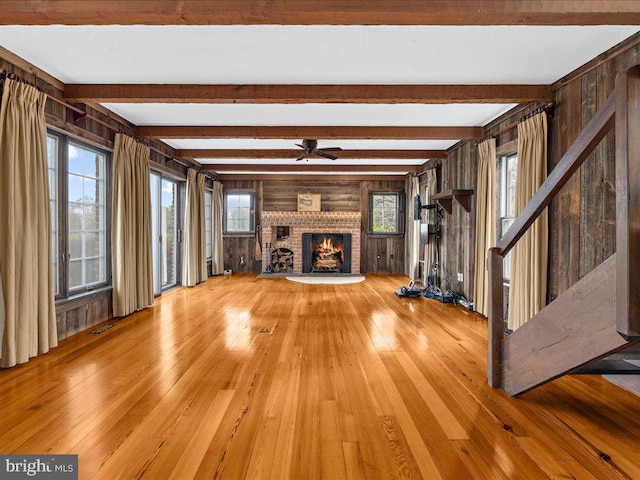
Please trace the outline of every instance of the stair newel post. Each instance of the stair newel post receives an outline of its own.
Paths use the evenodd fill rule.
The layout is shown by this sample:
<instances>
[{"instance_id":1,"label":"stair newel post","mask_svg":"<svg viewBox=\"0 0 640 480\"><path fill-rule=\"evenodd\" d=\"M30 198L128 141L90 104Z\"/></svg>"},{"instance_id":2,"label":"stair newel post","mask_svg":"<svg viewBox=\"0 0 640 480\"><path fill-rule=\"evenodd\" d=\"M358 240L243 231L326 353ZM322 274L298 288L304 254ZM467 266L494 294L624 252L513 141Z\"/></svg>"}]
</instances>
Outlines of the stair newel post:
<instances>
[{"instance_id":1,"label":"stair newel post","mask_svg":"<svg viewBox=\"0 0 640 480\"><path fill-rule=\"evenodd\" d=\"M503 262L504 258L499 248L495 247L489 249L488 256L489 297L488 316L488 340L487 373L489 384L492 388L498 388L502 387L502 359L504 327L503 312L504 308L503 299Z\"/></svg>"},{"instance_id":2,"label":"stair newel post","mask_svg":"<svg viewBox=\"0 0 640 480\"><path fill-rule=\"evenodd\" d=\"M616 314L617 331L627 339L640 336L640 262L640 65L636 65L617 76L615 89L616 103L616 242L617 257Z\"/></svg>"}]
</instances>

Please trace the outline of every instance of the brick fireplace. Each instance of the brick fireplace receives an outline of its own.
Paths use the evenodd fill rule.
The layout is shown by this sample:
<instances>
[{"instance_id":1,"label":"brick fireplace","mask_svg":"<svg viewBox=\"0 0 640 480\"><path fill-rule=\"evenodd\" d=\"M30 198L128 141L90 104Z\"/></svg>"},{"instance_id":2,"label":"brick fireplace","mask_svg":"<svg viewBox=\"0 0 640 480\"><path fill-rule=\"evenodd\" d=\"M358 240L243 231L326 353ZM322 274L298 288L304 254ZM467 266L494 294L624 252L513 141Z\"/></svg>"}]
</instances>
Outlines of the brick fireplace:
<instances>
[{"instance_id":1,"label":"brick fireplace","mask_svg":"<svg viewBox=\"0 0 640 480\"><path fill-rule=\"evenodd\" d=\"M334 233L351 234L351 273L360 274L360 264L361 216L360 212L299 212L263 211L261 216L262 238L262 258L263 272L271 262L271 251L279 248L284 249L290 249L293 253L293 273L302 273L302 233ZM288 227L288 238L278 239L277 233L279 227ZM266 248L266 243L271 243L271 249Z\"/></svg>"}]
</instances>

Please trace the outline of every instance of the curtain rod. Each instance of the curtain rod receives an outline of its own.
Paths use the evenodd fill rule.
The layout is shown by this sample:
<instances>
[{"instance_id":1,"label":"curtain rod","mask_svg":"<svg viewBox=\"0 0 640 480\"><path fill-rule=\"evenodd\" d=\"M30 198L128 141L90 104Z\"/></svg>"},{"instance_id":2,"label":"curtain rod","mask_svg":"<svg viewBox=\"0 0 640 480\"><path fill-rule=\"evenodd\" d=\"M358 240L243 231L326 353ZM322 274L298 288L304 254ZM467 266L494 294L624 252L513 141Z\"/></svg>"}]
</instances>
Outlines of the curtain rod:
<instances>
[{"instance_id":1,"label":"curtain rod","mask_svg":"<svg viewBox=\"0 0 640 480\"><path fill-rule=\"evenodd\" d=\"M441 166L441 162L437 161L442 159L430 159L422 165L425 165L425 169L415 175L418 177L420 177L424 175L429 171L434 170L440 167Z\"/></svg>"},{"instance_id":2,"label":"curtain rod","mask_svg":"<svg viewBox=\"0 0 640 480\"><path fill-rule=\"evenodd\" d=\"M53 96L47 94L47 98L57 103L74 112L74 119L76 122L84 118L89 119L99 124L116 133L124 134L131 137L138 142L146 146L152 151L176 162L188 168L195 168L201 173L213 180L217 180L215 176L202 169L174 157L152 146L146 139L125 133L122 129L113 126L77 107ZM35 88L39 91L42 91L40 87L0 67L0 80L7 78L30 86Z\"/></svg>"},{"instance_id":3,"label":"curtain rod","mask_svg":"<svg viewBox=\"0 0 640 480\"><path fill-rule=\"evenodd\" d=\"M495 138L517 127L521 123L530 118L540 113L545 112L550 112L548 116L552 116L553 110L557 104L554 102L550 102L537 108L517 121L511 124L497 132L493 133L482 138L476 141L475 144L476 146L483 142L488 140L492 138Z\"/></svg>"}]
</instances>

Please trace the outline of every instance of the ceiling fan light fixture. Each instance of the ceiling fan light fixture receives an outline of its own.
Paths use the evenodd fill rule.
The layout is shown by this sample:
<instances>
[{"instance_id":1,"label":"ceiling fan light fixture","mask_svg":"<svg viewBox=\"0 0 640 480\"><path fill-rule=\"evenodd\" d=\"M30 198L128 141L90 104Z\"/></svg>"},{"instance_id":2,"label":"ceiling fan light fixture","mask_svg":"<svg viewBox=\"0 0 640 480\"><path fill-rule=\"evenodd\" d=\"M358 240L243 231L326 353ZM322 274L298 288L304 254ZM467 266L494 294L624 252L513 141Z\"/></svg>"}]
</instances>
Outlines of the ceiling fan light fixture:
<instances>
[{"instance_id":1,"label":"ceiling fan light fixture","mask_svg":"<svg viewBox=\"0 0 640 480\"><path fill-rule=\"evenodd\" d=\"M304 153L299 156L296 161L307 159L311 156L315 155L315 156L332 160L336 160L339 158L336 156L325 152L333 152L342 151L342 147L336 147L318 148L318 143L317 139L303 139L301 144L294 144L303 149Z\"/></svg>"}]
</instances>

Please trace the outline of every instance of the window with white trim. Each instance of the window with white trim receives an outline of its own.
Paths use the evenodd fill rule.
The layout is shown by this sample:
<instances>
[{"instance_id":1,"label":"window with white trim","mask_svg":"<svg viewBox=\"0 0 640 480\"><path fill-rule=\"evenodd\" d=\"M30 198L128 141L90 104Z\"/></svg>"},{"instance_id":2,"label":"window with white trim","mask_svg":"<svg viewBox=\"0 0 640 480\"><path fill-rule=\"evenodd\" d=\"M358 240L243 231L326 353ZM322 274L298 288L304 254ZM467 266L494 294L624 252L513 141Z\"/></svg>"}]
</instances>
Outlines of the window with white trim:
<instances>
[{"instance_id":1,"label":"window with white trim","mask_svg":"<svg viewBox=\"0 0 640 480\"><path fill-rule=\"evenodd\" d=\"M47 151L50 193L52 258L54 270L54 285L56 298L64 298L110 284L109 197L108 190L111 186L107 152L54 132L47 132Z\"/></svg>"},{"instance_id":2,"label":"window with white trim","mask_svg":"<svg viewBox=\"0 0 640 480\"><path fill-rule=\"evenodd\" d=\"M515 219L515 198L517 174L517 169L518 157L516 152L502 157L501 162L501 172L500 177L501 181L500 200L500 235L503 236L511 226ZM503 274L505 283L510 281L510 269L511 251L504 258Z\"/></svg>"},{"instance_id":3,"label":"window with white trim","mask_svg":"<svg viewBox=\"0 0 640 480\"><path fill-rule=\"evenodd\" d=\"M69 291L89 288L107 282L106 271L106 181L106 156L98 151L70 142L68 146L68 209L67 213L69 266Z\"/></svg>"},{"instance_id":4,"label":"window with white trim","mask_svg":"<svg viewBox=\"0 0 640 480\"><path fill-rule=\"evenodd\" d=\"M254 192L236 192L230 191L224 193L224 233L229 234L247 234L254 233L255 224L254 219L255 214L254 207Z\"/></svg>"},{"instance_id":5,"label":"window with white trim","mask_svg":"<svg viewBox=\"0 0 640 480\"><path fill-rule=\"evenodd\" d=\"M58 172L59 150L59 137L52 135L47 135L47 152L49 180L49 190L51 221L51 242L53 266L54 278L54 295L59 295L59 283L58 279L59 275L58 234Z\"/></svg>"},{"instance_id":6,"label":"window with white trim","mask_svg":"<svg viewBox=\"0 0 640 480\"><path fill-rule=\"evenodd\" d=\"M205 220L206 254L206 258L211 260L212 256L212 206L213 192L210 190L205 190Z\"/></svg>"},{"instance_id":7,"label":"window with white trim","mask_svg":"<svg viewBox=\"0 0 640 480\"><path fill-rule=\"evenodd\" d=\"M370 232L374 234L396 234L401 233L401 194L394 192L381 192L379 193L371 193L370 198Z\"/></svg>"}]
</instances>

